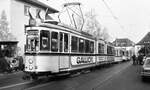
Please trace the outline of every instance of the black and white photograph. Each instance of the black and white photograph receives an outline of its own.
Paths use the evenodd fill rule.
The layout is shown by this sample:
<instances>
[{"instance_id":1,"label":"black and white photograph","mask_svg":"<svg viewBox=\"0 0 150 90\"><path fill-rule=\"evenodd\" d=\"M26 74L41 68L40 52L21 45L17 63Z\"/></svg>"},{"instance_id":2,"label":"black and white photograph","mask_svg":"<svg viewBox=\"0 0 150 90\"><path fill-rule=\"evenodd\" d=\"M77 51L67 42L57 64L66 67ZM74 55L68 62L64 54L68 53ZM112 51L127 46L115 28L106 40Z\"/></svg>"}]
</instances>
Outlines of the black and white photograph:
<instances>
[{"instance_id":1,"label":"black and white photograph","mask_svg":"<svg viewBox=\"0 0 150 90\"><path fill-rule=\"evenodd\" d=\"M0 90L150 90L150 0L0 0Z\"/></svg>"}]
</instances>

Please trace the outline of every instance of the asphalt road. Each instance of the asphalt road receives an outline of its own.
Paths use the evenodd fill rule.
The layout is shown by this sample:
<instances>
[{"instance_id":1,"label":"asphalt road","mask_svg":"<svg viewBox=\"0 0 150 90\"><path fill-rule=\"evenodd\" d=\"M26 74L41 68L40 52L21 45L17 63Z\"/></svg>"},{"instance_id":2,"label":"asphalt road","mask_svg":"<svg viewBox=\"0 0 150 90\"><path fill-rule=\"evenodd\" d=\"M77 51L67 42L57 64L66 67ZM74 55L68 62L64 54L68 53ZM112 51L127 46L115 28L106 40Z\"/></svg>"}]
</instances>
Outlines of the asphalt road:
<instances>
[{"instance_id":1,"label":"asphalt road","mask_svg":"<svg viewBox=\"0 0 150 90\"><path fill-rule=\"evenodd\" d=\"M68 77L57 77L41 78L40 80L34 81L25 81L21 79L21 78L23 74L22 72L19 72L15 74L6 76L0 76L0 90L150 90L150 80L148 80L145 82L142 81L139 73L140 71L140 66L138 65L132 65L132 63L130 62L124 62L126 63L117 64L106 67L93 70L94 71L79 74L70 76Z\"/></svg>"}]
</instances>

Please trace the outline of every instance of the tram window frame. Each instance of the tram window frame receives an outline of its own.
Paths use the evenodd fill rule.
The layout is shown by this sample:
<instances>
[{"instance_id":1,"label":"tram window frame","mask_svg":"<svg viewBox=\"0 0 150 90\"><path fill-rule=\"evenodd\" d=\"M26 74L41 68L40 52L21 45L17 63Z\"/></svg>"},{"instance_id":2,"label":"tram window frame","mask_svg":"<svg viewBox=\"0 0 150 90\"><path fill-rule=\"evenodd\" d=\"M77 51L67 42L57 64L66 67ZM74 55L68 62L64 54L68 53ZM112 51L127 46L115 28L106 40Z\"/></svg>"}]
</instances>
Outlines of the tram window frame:
<instances>
[{"instance_id":1,"label":"tram window frame","mask_svg":"<svg viewBox=\"0 0 150 90\"><path fill-rule=\"evenodd\" d=\"M52 31L51 34L51 51L54 52L58 52L58 32Z\"/></svg>"},{"instance_id":2,"label":"tram window frame","mask_svg":"<svg viewBox=\"0 0 150 90\"><path fill-rule=\"evenodd\" d=\"M92 41L90 41L90 53L94 53L94 42Z\"/></svg>"},{"instance_id":3,"label":"tram window frame","mask_svg":"<svg viewBox=\"0 0 150 90\"><path fill-rule=\"evenodd\" d=\"M59 32L59 52L63 52L63 43L64 37L63 32Z\"/></svg>"},{"instance_id":4,"label":"tram window frame","mask_svg":"<svg viewBox=\"0 0 150 90\"><path fill-rule=\"evenodd\" d=\"M78 52L78 37L74 36L72 36L71 39L71 52Z\"/></svg>"},{"instance_id":5,"label":"tram window frame","mask_svg":"<svg viewBox=\"0 0 150 90\"><path fill-rule=\"evenodd\" d=\"M46 30L41 30L40 33L40 50L49 51L50 49L50 32Z\"/></svg>"},{"instance_id":6,"label":"tram window frame","mask_svg":"<svg viewBox=\"0 0 150 90\"><path fill-rule=\"evenodd\" d=\"M79 51L80 53L84 53L85 51L85 40L81 38L79 38ZM82 43L81 41L82 39Z\"/></svg>"},{"instance_id":7,"label":"tram window frame","mask_svg":"<svg viewBox=\"0 0 150 90\"><path fill-rule=\"evenodd\" d=\"M69 43L69 34L68 33L64 33L64 52L68 52L69 50L69 45L68 47Z\"/></svg>"}]
</instances>

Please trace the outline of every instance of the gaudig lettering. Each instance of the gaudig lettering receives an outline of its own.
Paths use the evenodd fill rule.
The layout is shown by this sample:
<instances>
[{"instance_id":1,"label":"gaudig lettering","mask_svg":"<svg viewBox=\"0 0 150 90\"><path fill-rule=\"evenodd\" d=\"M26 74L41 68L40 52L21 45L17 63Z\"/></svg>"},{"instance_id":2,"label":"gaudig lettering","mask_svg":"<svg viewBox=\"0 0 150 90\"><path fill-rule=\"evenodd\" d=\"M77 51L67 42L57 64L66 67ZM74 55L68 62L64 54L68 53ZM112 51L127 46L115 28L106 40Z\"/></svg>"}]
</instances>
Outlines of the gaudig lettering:
<instances>
[{"instance_id":1,"label":"gaudig lettering","mask_svg":"<svg viewBox=\"0 0 150 90\"><path fill-rule=\"evenodd\" d=\"M93 57L77 57L77 64L84 64L89 63L93 63Z\"/></svg>"}]
</instances>

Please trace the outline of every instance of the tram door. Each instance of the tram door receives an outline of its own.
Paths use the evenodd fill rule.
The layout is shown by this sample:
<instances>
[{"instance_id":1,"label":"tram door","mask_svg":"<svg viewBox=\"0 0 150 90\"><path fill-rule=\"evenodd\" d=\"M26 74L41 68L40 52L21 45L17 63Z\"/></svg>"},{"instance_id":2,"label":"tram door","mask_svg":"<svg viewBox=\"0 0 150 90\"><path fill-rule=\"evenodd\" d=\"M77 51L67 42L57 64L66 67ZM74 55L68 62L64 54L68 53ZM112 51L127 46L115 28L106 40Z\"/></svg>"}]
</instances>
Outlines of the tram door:
<instances>
[{"instance_id":1,"label":"tram door","mask_svg":"<svg viewBox=\"0 0 150 90\"><path fill-rule=\"evenodd\" d=\"M59 69L61 70L69 68L69 34L61 32L59 32L59 53L60 51L59 60Z\"/></svg>"}]
</instances>

